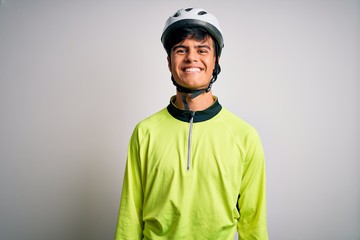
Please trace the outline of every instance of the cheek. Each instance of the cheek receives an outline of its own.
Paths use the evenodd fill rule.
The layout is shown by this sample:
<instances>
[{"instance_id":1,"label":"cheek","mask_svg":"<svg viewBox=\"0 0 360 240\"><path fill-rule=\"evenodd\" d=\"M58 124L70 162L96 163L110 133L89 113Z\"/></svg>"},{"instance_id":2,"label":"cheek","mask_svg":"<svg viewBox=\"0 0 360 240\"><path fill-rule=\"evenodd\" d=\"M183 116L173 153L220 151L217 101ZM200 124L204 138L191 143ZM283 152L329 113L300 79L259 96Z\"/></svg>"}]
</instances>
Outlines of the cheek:
<instances>
[{"instance_id":1,"label":"cheek","mask_svg":"<svg viewBox=\"0 0 360 240\"><path fill-rule=\"evenodd\" d=\"M172 57L171 62L169 65L169 70L174 73L175 72L179 72L180 70L180 64L181 66L180 62L181 62L179 58L173 58Z\"/></svg>"},{"instance_id":2,"label":"cheek","mask_svg":"<svg viewBox=\"0 0 360 240\"><path fill-rule=\"evenodd\" d=\"M177 65L179 61L179 59L175 56L171 55L173 56L167 57L168 67L170 71L175 70Z\"/></svg>"},{"instance_id":3,"label":"cheek","mask_svg":"<svg viewBox=\"0 0 360 240\"><path fill-rule=\"evenodd\" d=\"M169 68L170 72L172 72L172 74L175 70L176 69L174 63L172 63L174 62L170 63Z\"/></svg>"},{"instance_id":4,"label":"cheek","mask_svg":"<svg viewBox=\"0 0 360 240\"><path fill-rule=\"evenodd\" d=\"M207 63L208 69L208 71L212 71L211 72L215 69L215 61L211 60L210 59Z\"/></svg>"}]
</instances>

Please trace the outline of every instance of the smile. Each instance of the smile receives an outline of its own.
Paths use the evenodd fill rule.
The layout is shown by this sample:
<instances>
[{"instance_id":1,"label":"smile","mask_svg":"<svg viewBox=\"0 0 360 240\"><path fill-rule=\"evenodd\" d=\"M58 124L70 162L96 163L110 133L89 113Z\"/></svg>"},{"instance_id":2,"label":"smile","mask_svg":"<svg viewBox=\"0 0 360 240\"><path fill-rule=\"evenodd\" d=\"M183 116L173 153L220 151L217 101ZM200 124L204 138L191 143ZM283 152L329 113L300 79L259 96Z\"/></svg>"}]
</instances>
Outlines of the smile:
<instances>
[{"instance_id":1,"label":"smile","mask_svg":"<svg viewBox=\"0 0 360 240\"><path fill-rule=\"evenodd\" d=\"M184 71L187 72L199 72L202 70L199 68L185 68Z\"/></svg>"}]
</instances>

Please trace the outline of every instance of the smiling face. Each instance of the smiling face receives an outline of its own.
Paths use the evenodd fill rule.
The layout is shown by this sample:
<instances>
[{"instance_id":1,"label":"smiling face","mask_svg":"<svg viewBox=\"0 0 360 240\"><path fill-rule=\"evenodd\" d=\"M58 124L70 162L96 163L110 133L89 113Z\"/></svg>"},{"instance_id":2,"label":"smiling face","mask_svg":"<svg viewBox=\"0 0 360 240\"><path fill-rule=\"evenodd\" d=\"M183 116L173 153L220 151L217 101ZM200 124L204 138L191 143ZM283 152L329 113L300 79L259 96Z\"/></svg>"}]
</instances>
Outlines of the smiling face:
<instances>
[{"instance_id":1,"label":"smiling face","mask_svg":"<svg viewBox=\"0 0 360 240\"><path fill-rule=\"evenodd\" d=\"M202 40L198 40L193 38L187 38L183 41L173 46L170 56L168 56L168 63L169 69L173 76L175 81L181 86L191 89L200 89L207 88L212 77L213 71L215 67L216 59L214 45L214 43L211 37L206 37Z\"/></svg>"}]
</instances>

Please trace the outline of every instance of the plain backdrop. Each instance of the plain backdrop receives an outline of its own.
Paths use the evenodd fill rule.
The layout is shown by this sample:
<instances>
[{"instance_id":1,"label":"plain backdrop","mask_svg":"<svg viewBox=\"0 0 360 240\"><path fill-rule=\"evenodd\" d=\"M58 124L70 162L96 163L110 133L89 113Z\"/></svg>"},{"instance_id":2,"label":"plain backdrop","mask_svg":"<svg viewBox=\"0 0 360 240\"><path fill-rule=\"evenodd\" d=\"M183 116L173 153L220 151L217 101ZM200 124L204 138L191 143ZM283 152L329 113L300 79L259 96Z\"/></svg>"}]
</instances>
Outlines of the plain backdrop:
<instances>
[{"instance_id":1,"label":"plain backdrop","mask_svg":"<svg viewBox=\"0 0 360 240\"><path fill-rule=\"evenodd\" d=\"M213 89L221 104L254 126L260 132L266 155L267 173L268 221L269 235L271 240L360 240L360 0L320 0L166 1L118 1L0 0L0 240L7 240L85 240L114 239L128 140L136 123L167 105L175 90L171 82L164 51L160 39L165 20L178 9L184 7L203 7L217 16L223 29L225 44L221 60L222 71Z\"/></svg>"}]
</instances>

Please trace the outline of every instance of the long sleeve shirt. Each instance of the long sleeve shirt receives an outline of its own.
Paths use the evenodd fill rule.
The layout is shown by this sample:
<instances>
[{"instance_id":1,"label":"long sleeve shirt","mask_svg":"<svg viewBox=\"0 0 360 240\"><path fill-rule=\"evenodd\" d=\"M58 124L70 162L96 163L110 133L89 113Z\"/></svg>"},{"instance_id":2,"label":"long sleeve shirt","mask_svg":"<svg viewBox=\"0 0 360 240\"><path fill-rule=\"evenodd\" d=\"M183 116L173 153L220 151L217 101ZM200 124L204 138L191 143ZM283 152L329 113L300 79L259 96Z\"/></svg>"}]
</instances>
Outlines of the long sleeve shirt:
<instances>
[{"instance_id":1,"label":"long sleeve shirt","mask_svg":"<svg viewBox=\"0 0 360 240\"><path fill-rule=\"evenodd\" d=\"M119 240L160 239L233 240L237 230L240 240L268 240L266 217L266 181L264 155L261 141L257 132L253 127L223 107L216 101L212 106L203 111L193 112L176 108L172 102L165 108L139 123L134 130L129 145L120 205L118 222L115 239Z\"/></svg>"}]
</instances>

